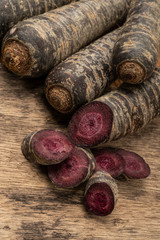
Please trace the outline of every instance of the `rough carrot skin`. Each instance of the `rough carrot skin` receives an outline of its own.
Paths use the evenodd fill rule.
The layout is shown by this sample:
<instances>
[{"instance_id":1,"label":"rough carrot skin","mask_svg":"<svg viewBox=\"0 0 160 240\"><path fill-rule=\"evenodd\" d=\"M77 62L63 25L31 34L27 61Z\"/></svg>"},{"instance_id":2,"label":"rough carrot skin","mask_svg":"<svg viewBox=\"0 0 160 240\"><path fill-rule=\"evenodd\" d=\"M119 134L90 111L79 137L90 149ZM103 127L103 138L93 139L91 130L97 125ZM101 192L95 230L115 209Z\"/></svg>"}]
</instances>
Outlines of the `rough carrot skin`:
<instances>
[{"instance_id":1,"label":"rough carrot skin","mask_svg":"<svg viewBox=\"0 0 160 240\"><path fill-rule=\"evenodd\" d=\"M89 178L92 174L95 167L95 159L93 155L89 149L85 149L77 147L75 147L70 156L62 162L58 164L48 166L48 175L50 180L57 186L63 188L72 188L76 187Z\"/></svg>"},{"instance_id":2,"label":"rough carrot skin","mask_svg":"<svg viewBox=\"0 0 160 240\"><path fill-rule=\"evenodd\" d=\"M84 106L74 113L69 123L68 128L69 135L72 140L76 144L80 146L93 146L101 143L106 141L110 141L118 139L128 134L132 134L146 125L160 113L160 68L156 68L151 77L143 83L133 86L125 84L119 89L110 92L96 99L92 102ZM105 113L103 108L105 104L108 109ZM87 119L87 116L90 116L86 123L82 120ZM100 119L104 119L104 121L100 121ZM108 110L108 116L106 115Z\"/></svg>"},{"instance_id":3,"label":"rough carrot skin","mask_svg":"<svg viewBox=\"0 0 160 240\"><path fill-rule=\"evenodd\" d=\"M0 6L0 14L1 12L0 19L0 40L2 39L5 33L19 21L21 21L24 19L29 18L33 16L41 14L55 8L60 7L71 2L76 1L74 0L43 0L45 1L38 0L40 1L34 0L6 0L2 0Z\"/></svg>"},{"instance_id":4,"label":"rough carrot skin","mask_svg":"<svg viewBox=\"0 0 160 240\"><path fill-rule=\"evenodd\" d=\"M59 131L51 129L44 129L42 130L33 132L25 137L23 140L21 147L22 152L26 159L44 165L56 164L62 161L71 155L72 152L74 148L74 146L70 141L68 137L63 133Z\"/></svg>"},{"instance_id":5,"label":"rough carrot skin","mask_svg":"<svg viewBox=\"0 0 160 240\"><path fill-rule=\"evenodd\" d=\"M108 173L101 171L97 171L97 172L93 174L91 178L88 181L86 185L84 196L84 200L85 204L87 210L94 214L101 216L105 216L111 213L113 210L116 204L118 197L118 189L117 185L115 181Z\"/></svg>"},{"instance_id":6,"label":"rough carrot skin","mask_svg":"<svg viewBox=\"0 0 160 240\"><path fill-rule=\"evenodd\" d=\"M15 25L5 36L2 46L2 60L4 65L11 71L20 76L31 77L38 77L47 74L52 68L63 60L103 34L108 31L126 16L130 1L122 0L114 0L110 1L102 0L80 0L82 1L75 2L40 15L26 20Z\"/></svg>"},{"instance_id":7,"label":"rough carrot skin","mask_svg":"<svg viewBox=\"0 0 160 240\"><path fill-rule=\"evenodd\" d=\"M160 6L159 0L140 0L135 0L131 2L130 8L128 12L127 19L122 28L119 34L118 39L114 47L113 56L113 65L116 72L119 78L128 83L135 84L140 83L147 79L152 73L155 68L158 58L159 44L160 30L159 26Z\"/></svg>"},{"instance_id":8,"label":"rough carrot skin","mask_svg":"<svg viewBox=\"0 0 160 240\"><path fill-rule=\"evenodd\" d=\"M99 96L108 88L110 84L114 79L111 66L111 62L112 50L115 42L117 38L117 34L121 30L117 29L110 33L109 33L95 41L70 57L55 67L53 69L49 74L46 79L45 84L45 94L48 101L55 109L62 113L69 113L84 104L91 101Z\"/></svg>"}]
</instances>

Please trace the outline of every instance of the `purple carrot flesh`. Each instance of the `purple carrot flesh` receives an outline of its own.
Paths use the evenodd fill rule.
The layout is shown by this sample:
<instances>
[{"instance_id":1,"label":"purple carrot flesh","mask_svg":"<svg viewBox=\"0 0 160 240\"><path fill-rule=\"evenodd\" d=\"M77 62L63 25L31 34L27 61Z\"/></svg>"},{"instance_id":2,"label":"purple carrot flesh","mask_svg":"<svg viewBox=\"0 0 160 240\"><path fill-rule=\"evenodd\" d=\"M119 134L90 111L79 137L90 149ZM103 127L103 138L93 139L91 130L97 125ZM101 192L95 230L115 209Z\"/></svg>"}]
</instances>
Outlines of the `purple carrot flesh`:
<instances>
[{"instance_id":1,"label":"purple carrot flesh","mask_svg":"<svg viewBox=\"0 0 160 240\"><path fill-rule=\"evenodd\" d=\"M59 164L53 165L48 166L48 174L49 178L53 183L59 187L64 188L72 188L76 187L89 178L92 174L95 167L95 160L90 150L75 147L72 153L69 157Z\"/></svg>"},{"instance_id":2,"label":"purple carrot flesh","mask_svg":"<svg viewBox=\"0 0 160 240\"><path fill-rule=\"evenodd\" d=\"M17 23L22 20L37 15L41 14L55 8L60 7L71 2L76 1L74 0L50 0L44 1L38 0L6 0L4 1L2 0L0 4L0 14L1 12L0 19L0 40L1 40L6 32Z\"/></svg>"},{"instance_id":3,"label":"purple carrot flesh","mask_svg":"<svg viewBox=\"0 0 160 240\"><path fill-rule=\"evenodd\" d=\"M87 210L94 214L101 216L105 216L111 213L113 210L117 201L118 195L118 189L117 185L115 181L109 174L105 172L97 171L97 172L93 174L91 178L88 180L85 191L85 195L84 199Z\"/></svg>"},{"instance_id":4,"label":"purple carrot flesh","mask_svg":"<svg viewBox=\"0 0 160 240\"><path fill-rule=\"evenodd\" d=\"M9 70L18 75L24 77L39 77L48 74L53 67L83 47L104 34L125 18L127 13L130 2L130 0L114 0L110 1L102 0L82 0L56 9L20 22L10 29L3 39L2 48L2 62Z\"/></svg>"},{"instance_id":5,"label":"purple carrot flesh","mask_svg":"<svg viewBox=\"0 0 160 240\"><path fill-rule=\"evenodd\" d=\"M76 112L73 115L69 123L68 130L69 135L72 141L74 141L76 145L83 146L89 146L89 147L97 145L97 143L103 142L107 137L109 138L111 131L113 119L113 115L111 110L106 104L95 101L95 102L90 103L82 107Z\"/></svg>"},{"instance_id":6,"label":"purple carrot flesh","mask_svg":"<svg viewBox=\"0 0 160 240\"><path fill-rule=\"evenodd\" d=\"M62 113L69 113L84 104L91 101L96 98L100 96L105 91L109 88L110 84L114 79L111 66L111 62L112 50L117 37L119 31L119 28L112 32L105 35L71 56L61 63L55 67L53 69L49 74L46 79L45 84L45 94L48 101L55 109Z\"/></svg>"},{"instance_id":7,"label":"purple carrot flesh","mask_svg":"<svg viewBox=\"0 0 160 240\"><path fill-rule=\"evenodd\" d=\"M146 125L160 113L160 68L157 68L149 79L142 83L137 85L132 86L125 84L121 88L106 94L102 96L94 101L83 106L76 112L73 115L69 123L68 128L68 132L71 139L76 145L89 147L97 145L103 142L108 141L115 140L128 134L132 134Z\"/></svg>"},{"instance_id":8,"label":"purple carrot flesh","mask_svg":"<svg viewBox=\"0 0 160 240\"><path fill-rule=\"evenodd\" d=\"M108 172L111 176L115 178L122 174L124 172L125 166L125 162L122 156L116 151L114 151L114 149L107 147L100 149L96 149L96 148L92 150L92 152L96 160L95 172L96 171L103 171Z\"/></svg>"},{"instance_id":9,"label":"purple carrot flesh","mask_svg":"<svg viewBox=\"0 0 160 240\"><path fill-rule=\"evenodd\" d=\"M42 130L33 132L25 137L23 140L21 148L24 155L27 159L43 165L57 164L58 163L69 157L72 152L74 148L74 146L66 135L60 131L55 130L51 129L44 129Z\"/></svg>"},{"instance_id":10,"label":"purple carrot flesh","mask_svg":"<svg viewBox=\"0 0 160 240\"><path fill-rule=\"evenodd\" d=\"M121 155L125 162L125 166L123 174L125 174L128 178L132 178L139 179L148 177L150 174L150 168L148 164L147 164L143 158L136 153L122 149L118 149L116 152Z\"/></svg>"},{"instance_id":11,"label":"purple carrot flesh","mask_svg":"<svg viewBox=\"0 0 160 240\"><path fill-rule=\"evenodd\" d=\"M158 59L158 55L160 34L159 22L160 10L160 5L159 0L140 0L135 0L131 2L130 8L128 12L127 19L122 28L118 36L118 39L114 47L113 56L113 66L116 71L119 78L126 82L133 84L140 83L148 78L152 73L155 68Z\"/></svg>"}]
</instances>

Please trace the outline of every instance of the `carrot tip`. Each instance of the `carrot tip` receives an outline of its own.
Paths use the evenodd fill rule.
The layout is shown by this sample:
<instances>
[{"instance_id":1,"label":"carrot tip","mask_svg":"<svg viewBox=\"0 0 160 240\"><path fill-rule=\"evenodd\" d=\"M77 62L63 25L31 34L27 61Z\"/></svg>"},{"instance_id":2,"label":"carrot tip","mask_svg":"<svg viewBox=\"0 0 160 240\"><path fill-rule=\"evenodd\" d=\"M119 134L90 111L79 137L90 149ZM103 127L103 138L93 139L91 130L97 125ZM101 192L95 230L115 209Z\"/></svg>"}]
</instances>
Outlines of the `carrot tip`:
<instances>
[{"instance_id":1,"label":"carrot tip","mask_svg":"<svg viewBox=\"0 0 160 240\"><path fill-rule=\"evenodd\" d=\"M49 103L57 110L62 113L68 113L72 110L73 106L72 99L70 92L66 89L60 86L54 86L53 88L49 89L49 90L46 96L48 100Z\"/></svg>"},{"instance_id":2,"label":"carrot tip","mask_svg":"<svg viewBox=\"0 0 160 240\"><path fill-rule=\"evenodd\" d=\"M145 72L143 68L138 64L134 62L125 62L120 65L118 70L120 79L123 79L121 80L127 83L134 84L135 84L143 82L143 81L145 77Z\"/></svg>"},{"instance_id":3,"label":"carrot tip","mask_svg":"<svg viewBox=\"0 0 160 240\"><path fill-rule=\"evenodd\" d=\"M31 62L30 55L28 50L21 42L13 40L10 40L5 43L2 50L2 59L3 63L9 70L18 75L20 75L25 72L30 68Z\"/></svg>"}]
</instances>

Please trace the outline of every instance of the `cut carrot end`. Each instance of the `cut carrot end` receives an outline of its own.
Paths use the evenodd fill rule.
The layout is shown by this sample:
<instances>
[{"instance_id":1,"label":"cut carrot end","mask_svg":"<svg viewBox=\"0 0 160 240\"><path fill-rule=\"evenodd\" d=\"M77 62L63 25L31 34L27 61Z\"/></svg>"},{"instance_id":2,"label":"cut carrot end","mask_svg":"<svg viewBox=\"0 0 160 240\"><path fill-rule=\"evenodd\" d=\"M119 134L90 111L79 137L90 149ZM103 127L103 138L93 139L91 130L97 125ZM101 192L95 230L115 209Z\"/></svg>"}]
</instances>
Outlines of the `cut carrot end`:
<instances>
[{"instance_id":1,"label":"cut carrot end","mask_svg":"<svg viewBox=\"0 0 160 240\"><path fill-rule=\"evenodd\" d=\"M138 64L134 62L125 62L120 65L118 70L120 79L123 79L121 80L127 83L134 84L135 84L143 82L143 81L145 77L145 72L143 68Z\"/></svg>"},{"instance_id":2,"label":"cut carrot end","mask_svg":"<svg viewBox=\"0 0 160 240\"><path fill-rule=\"evenodd\" d=\"M76 187L88 179L91 175L95 166L95 161L94 157L90 158L85 151L79 148L75 147L75 148L70 156L62 162L56 165L52 165L48 166L48 176L51 181L57 186L61 187L62 188L72 188Z\"/></svg>"},{"instance_id":3,"label":"cut carrot end","mask_svg":"<svg viewBox=\"0 0 160 240\"><path fill-rule=\"evenodd\" d=\"M57 164L67 158L72 152L74 148L74 146L70 141L68 137L63 133L62 132L51 129L44 129L37 132L34 132L25 137L22 143L22 152L26 158L33 161L43 165Z\"/></svg>"},{"instance_id":4,"label":"cut carrot end","mask_svg":"<svg viewBox=\"0 0 160 240\"><path fill-rule=\"evenodd\" d=\"M109 138L112 126L113 116L113 114L110 108L110 107L103 103L94 101L94 102L88 104L82 107L73 115L69 124L68 129L69 135L73 142L78 145L81 146L85 146L89 147L94 146L100 143Z\"/></svg>"},{"instance_id":5,"label":"cut carrot end","mask_svg":"<svg viewBox=\"0 0 160 240\"><path fill-rule=\"evenodd\" d=\"M137 154L133 152L122 149L117 150L117 151L119 155L120 154L123 158L125 162L124 174L129 178L132 178L139 179L148 177L150 174L150 168L149 166L142 157Z\"/></svg>"},{"instance_id":6,"label":"cut carrot end","mask_svg":"<svg viewBox=\"0 0 160 240\"><path fill-rule=\"evenodd\" d=\"M125 166L125 162L123 158L122 158L120 154L119 154L115 151L111 149L106 147L107 148L97 149L93 149L92 152L96 160L96 164L95 171L104 171L109 173L112 177L116 178L121 175L124 171Z\"/></svg>"},{"instance_id":7,"label":"cut carrot end","mask_svg":"<svg viewBox=\"0 0 160 240\"><path fill-rule=\"evenodd\" d=\"M105 216L111 213L113 210L117 201L118 197L118 188L116 183L112 177L108 174L102 171L103 172L99 171L95 173L94 173L91 178L87 182L85 191L85 195L84 199L87 210L94 214L101 216Z\"/></svg>"}]
</instances>

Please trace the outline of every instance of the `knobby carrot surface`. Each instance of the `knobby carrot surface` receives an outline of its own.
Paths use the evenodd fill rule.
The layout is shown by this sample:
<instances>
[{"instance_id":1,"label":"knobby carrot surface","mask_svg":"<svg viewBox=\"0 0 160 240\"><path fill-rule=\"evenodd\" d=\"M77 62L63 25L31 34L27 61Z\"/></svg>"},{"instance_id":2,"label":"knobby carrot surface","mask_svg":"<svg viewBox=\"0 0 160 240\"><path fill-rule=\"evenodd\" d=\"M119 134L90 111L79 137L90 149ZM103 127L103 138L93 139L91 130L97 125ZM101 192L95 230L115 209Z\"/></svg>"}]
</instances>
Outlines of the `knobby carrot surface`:
<instances>
[{"instance_id":1,"label":"knobby carrot surface","mask_svg":"<svg viewBox=\"0 0 160 240\"><path fill-rule=\"evenodd\" d=\"M160 31L159 24L160 8L160 4L159 0L140 0L135 0L131 2L130 8L128 12L127 19L122 28L119 34L118 39L115 45L113 53L113 65L117 74L119 78L126 82L133 84L140 83L149 77L155 68L158 58Z\"/></svg>"},{"instance_id":2,"label":"knobby carrot surface","mask_svg":"<svg viewBox=\"0 0 160 240\"><path fill-rule=\"evenodd\" d=\"M41 14L55 8L60 7L71 2L75 1L77 0L42 0L44 1L38 0L2 0L0 3L0 41L4 35L8 30L10 28L14 26L18 21L22 21L24 19L29 18L33 16Z\"/></svg>"},{"instance_id":3,"label":"knobby carrot surface","mask_svg":"<svg viewBox=\"0 0 160 240\"><path fill-rule=\"evenodd\" d=\"M79 107L84 104L91 101L102 94L105 88L109 87L110 83L115 79L112 72L111 63L112 50L117 37L119 31L119 28L112 32L105 35L73 55L52 69L45 81L45 94L48 101L53 107L60 112L64 113L68 113Z\"/></svg>"},{"instance_id":4,"label":"knobby carrot surface","mask_svg":"<svg viewBox=\"0 0 160 240\"><path fill-rule=\"evenodd\" d=\"M11 71L20 76L37 77L47 74L53 67L63 60L103 34L108 31L126 16L130 1L128 0L114 0L110 1L102 0L80 0L82 1L75 2L40 15L26 20L15 25L5 36L2 46L2 60L5 66Z\"/></svg>"}]
</instances>

